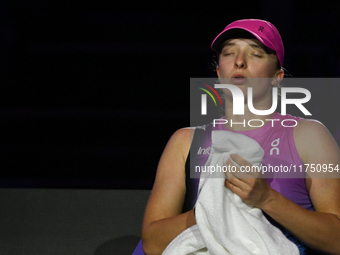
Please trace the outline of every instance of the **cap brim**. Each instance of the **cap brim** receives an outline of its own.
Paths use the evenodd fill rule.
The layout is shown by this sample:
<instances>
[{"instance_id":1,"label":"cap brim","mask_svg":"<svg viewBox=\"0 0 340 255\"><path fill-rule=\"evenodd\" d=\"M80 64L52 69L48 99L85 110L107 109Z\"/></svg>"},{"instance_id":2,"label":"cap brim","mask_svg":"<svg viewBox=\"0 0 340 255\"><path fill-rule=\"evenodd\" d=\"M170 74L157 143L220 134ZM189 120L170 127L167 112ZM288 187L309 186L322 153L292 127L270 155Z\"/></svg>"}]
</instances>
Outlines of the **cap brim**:
<instances>
[{"instance_id":1,"label":"cap brim","mask_svg":"<svg viewBox=\"0 0 340 255\"><path fill-rule=\"evenodd\" d=\"M223 43L225 41L234 37L241 38L243 33L246 38L249 38L247 37L257 39L261 42L264 43L262 38L261 38L257 35L251 31L245 28L239 27L234 27L220 33L211 44L211 48L218 53L219 53L221 46Z\"/></svg>"}]
</instances>

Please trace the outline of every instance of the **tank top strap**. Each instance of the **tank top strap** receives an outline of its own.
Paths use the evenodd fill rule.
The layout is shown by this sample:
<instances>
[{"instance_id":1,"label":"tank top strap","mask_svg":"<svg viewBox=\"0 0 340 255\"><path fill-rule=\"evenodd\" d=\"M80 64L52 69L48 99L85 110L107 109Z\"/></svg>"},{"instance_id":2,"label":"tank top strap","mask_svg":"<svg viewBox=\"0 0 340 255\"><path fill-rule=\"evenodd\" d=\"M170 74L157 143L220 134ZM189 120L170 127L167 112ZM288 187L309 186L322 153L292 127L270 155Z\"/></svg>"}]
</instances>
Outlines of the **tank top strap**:
<instances>
[{"instance_id":1,"label":"tank top strap","mask_svg":"<svg viewBox=\"0 0 340 255\"><path fill-rule=\"evenodd\" d=\"M190 175L190 173L193 173L197 154L199 150L201 145L204 144L208 134L211 134L208 130L208 125L202 126L196 126L195 131L192 141L189 153L186 160L185 169L185 177L186 191L184 203L183 208L183 213L188 211L192 209L196 203L199 180L199 175L197 179Z\"/></svg>"}]
</instances>

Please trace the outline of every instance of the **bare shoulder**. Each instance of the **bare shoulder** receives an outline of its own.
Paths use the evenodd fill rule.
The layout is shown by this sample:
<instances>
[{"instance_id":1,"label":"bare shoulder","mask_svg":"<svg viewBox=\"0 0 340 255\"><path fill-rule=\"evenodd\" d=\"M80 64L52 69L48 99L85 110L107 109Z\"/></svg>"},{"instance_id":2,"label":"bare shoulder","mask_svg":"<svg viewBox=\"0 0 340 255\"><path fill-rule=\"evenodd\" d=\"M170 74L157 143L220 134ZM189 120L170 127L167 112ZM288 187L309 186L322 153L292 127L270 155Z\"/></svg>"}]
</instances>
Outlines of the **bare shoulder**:
<instances>
[{"instance_id":1,"label":"bare shoulder","mask_svg":"<svg viewBox=\"0 0 340 255\"><path fill-rule=\"evenodd\" d=\"M166 145L159 162L157 173L162 172L169 172L167 171L162 171L165 169L171 169L173 173L175 171L181 174L188 154L190 149L191 142L195 128L182 128L173 133ZM157 175L156 180L157 182Z\"/></svg>"},{"instance_id":2,"label":"bare shoulder","mask_svg":"<svg viewBox=\"0 0 340 255\"><path fill-rule=\"evenodd\" d=\"M191 138L195 129L193 128L182 128L173 133L165 147L158 164L154 185L146 209L144 217L144 223L147 224L150 222L160 219L170 217L181 213L186 191L185 180L185 165L190 148Z\"/></svg>"},{"instance_id":3,"label":"bare shoulder","mask_svg":"<svg viewBox=\"0 0 340 255\"><path fill-rule=\"evenodd\" d=\"M295 135L302 136L306 136L306 137L315 135L316 134L322 134L323 132L323 135L329 134L329 133L326 127L320 122L316 120L312 119L304 119L300 121L299 121L297 125L294 129L294 137Z\"/></svg>"},{"instance_id":4,"label":"bare shoulder","mask_svg":"<svg viewBox=\"0 0 340 255\"><path fill-rule=\"evenodd\" d=\"M178 154L179 152L186 160L186 157L190 149L190 147L194 132L195 132L195 128L186 127L188 128L183 128L179 129L173 133L173 134L170 138L164 150L163 154L172 153L170 154L174 153Z\"/></svg>"},{"instance_id":5,"label":"bare shoulder","mask_svg":"<svg viewBox=\"0 0 340 255\"><path fill-rule=\"evenodd\" d=\"M172 140L176 142L183 143L188 143L189 141L189 147L190 145L195 131L195 127L186 127L184 128L178 129L178 130L174 132L170 139L172 142Z\"/></svg>"},{"instance_id":6,"label":"bare shoulder","mask_svg":"<svg viewBox=\"0 0 340 255\"><path fill-rule=\"evenodd\" d=\"M181 128L173 133L173 134L170 138L164 150L159 163L159 169L165 162L165 165L168 165L168 162L172 162L172 165L177 164L181 164L182 166L185 162L190 149L191 142L195 128Z\"/></svg>"},{"instance_id":7,"label":"bare shoulder","mask_svg":"<svg viewBox=\"0 0 340 255\"><path fill-rule=\"evenodd\" d=\"M299 121L294 130L294 138L297 149L304 163L307 163L319 158L323 157L328 160L332 159L334 160L339 159L339 148L336 142L326 127L320 122L316 120L310 120L306 119Z\"/></svg>"},{"instance_id":8,"label":"bare shoulder","mask_svg":"<svg viewBox=\"0 0 340 255\"><path fill-rule=\"evenodd\" d=\"M306 183L308 191L316 211L331 213L340 217L340 186L339 171L335 171L340 167L340 152L339 147L327 128L320 122L313 120L301 120L294 129L294 139L298 152L306 167L306 175L311 178L306 178ZM317 170L322 169L322 172Z\"/></svg>"}]
</instances>

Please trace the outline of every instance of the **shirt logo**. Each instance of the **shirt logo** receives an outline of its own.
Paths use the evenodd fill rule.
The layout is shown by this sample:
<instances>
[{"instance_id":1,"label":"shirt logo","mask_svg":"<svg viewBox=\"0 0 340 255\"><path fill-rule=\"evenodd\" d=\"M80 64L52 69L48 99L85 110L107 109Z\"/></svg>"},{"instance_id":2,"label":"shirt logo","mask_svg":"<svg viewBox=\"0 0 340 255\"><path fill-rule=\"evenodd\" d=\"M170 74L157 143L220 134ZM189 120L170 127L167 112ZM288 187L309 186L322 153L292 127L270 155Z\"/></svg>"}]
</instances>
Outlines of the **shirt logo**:
<instances>
[{"instance_id":1,"label":"shirt logo","mask_svg":"<svg viewBox=\"0 0 340 255\"><path fill-rule=\"evenodd\" d=\"M203 155L201 154L206 155L208 154L209 156L211 149L211 147L208 147L204 149L205 148L200 147L197 153L199 155Z\"/></svg>"},{"instance_id":2,"label":"shirt logo","mask_svg":"<svg viewBox=\"0 0 340 255\"><path fill-rule=\"evenodd\" d=\"M276 155L279 155L279 148L276 146L278 146L280 142L280 138L278 138L274 140L271 142L272 149L271 147L270 154L271 155L273 155L274 151L276 152Z\"/></svg>"}]
</instances>

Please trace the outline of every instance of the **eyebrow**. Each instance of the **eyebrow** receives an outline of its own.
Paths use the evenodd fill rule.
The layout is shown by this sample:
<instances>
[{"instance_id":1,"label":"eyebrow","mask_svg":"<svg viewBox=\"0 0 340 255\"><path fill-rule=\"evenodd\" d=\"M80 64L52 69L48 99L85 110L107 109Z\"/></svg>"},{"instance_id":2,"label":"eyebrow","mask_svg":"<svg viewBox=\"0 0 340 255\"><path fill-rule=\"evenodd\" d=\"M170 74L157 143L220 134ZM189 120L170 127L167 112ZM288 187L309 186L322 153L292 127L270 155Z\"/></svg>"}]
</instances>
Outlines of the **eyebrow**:
<instances>
[{"instance_id":1,"label":"eyebrow","mask_svg":"<svg viewBox=\"0 0 340 255\"><path fill-rule=\"evenodd\" d=\"M249 45L253 48L262 50L267 54L272 54L276 55L276 52L273 50L269 48L264 45L260 45L256 43L252 42ZM228 41L226 41L221 45L219 51L218 51L220 55L222 51L225 46L230 46L228 47L235 46L235 43L233 43L227 40Z\"/></svg>"},{"instance_id":2,"label":"eyebrow","mask_svg":"<svg viewBox=\"0 0 340 255\"><path fill-rule=\"evenodd\" d=\"M233 46L236 44L234 43L228 42L224 42L221 46L221 50L226 46Z\"/></svg>"},{"instance_id":3,"label":"eyebrow","mask_svg":"<svg viewBox=\"0 0 340 255\"><path fill-rule=\"evenodd\" d=\"M252 44L248 44L252 47L258 49L265 50L259 45L254 43L250 43Z\"/></svg>"}]
</instances>

